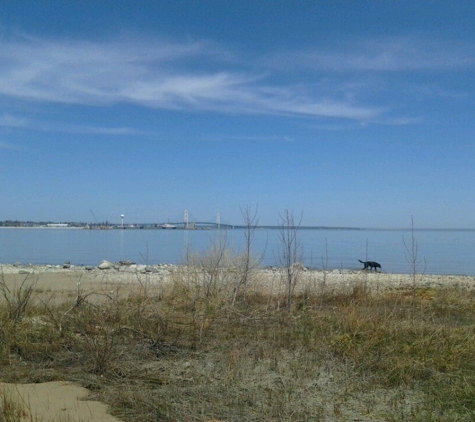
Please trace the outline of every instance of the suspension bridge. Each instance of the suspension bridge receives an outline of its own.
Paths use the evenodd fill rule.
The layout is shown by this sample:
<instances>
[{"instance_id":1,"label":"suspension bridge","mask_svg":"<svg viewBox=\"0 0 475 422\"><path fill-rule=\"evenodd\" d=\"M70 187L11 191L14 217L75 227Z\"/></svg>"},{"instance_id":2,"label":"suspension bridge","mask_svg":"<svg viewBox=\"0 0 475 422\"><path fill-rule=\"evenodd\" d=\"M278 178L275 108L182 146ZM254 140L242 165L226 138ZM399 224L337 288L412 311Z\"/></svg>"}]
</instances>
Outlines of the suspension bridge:
<instances>
[{"instance_id":1,"label":"suspension bridge","mask_svg":"<svg viewBox=\"0 0 475 422\"><path fill-rule=\"evenodd\" d=\"M237 228L237 226L221 222L220 214L218 213L216 217L216 222L202 221L191 221L190 216L186 209L184 213L183 221L169 221L165 223L151 224L124 224L124 214L121 214L121 225L113 225L114 228L123 229L173 229L196 230L226 229Z\"/></svg>"}]
</instances>

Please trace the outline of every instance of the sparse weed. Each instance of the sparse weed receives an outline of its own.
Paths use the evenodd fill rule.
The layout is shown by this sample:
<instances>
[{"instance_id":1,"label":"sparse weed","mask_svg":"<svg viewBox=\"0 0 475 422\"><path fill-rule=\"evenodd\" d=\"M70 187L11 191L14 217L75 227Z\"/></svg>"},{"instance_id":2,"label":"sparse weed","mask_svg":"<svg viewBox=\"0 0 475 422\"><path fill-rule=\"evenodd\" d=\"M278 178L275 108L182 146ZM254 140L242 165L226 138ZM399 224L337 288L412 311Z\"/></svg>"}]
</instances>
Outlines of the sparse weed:
<instances>
[{"instance_id":1,"label":"sparse weed","mask_svg":"<svg viewBox=\"0 0 475 422\"><path fill-rule=\"evenodd\" d=\"M34 293L37 282L37 276L30 274L25 275L22 281L13 287L9 287L5 280L3 272L0 276L0 292L6 305L5 310L7 311L8 319L16 323L20 322L24 316Z\"/></svg>"},{"instance_id":2,"label":"sparse weed","mask_svg":"<svg viewBox=\"0 0 475 422\"><path fill-rule=\"evenodd\" d=\"M0 422L15 422L30 421L34 421L30 413L26 408L24 404L15 399L12 394L4 389L0 389Z\"/></svg>"},{"instance_id":3,"label":"sparse weed","mask_svg":"<svg viewBox=\"0 0 475 422\"><path fill-rule=\"evenodd\" d=\"M131 421L228 420L308 421L343 420L420 421L470 421L475 417L475 293L457 287L435 289L412 287L406 290L369 291L367 281L358 273L343 287L338 289L319 283L320 272L309 275L310 282L293 292L291 309L287 307L287 284L280 286L281 278L257 271L247 274L246 288L235 297L236 279L239 275L234 254L219 247L203 255L189 256L188 265L175 269L167 284L159 286L135 284L107 293L80 292L62 302L29 300L20 319L10 312L11 304L4 298L0 302L0 374L4 381L26 382L58 379L75 381L94 390L96 398L109 402L116 416ZM10 289L11 298L18 293Z\"/></svg>"}]
</instances>

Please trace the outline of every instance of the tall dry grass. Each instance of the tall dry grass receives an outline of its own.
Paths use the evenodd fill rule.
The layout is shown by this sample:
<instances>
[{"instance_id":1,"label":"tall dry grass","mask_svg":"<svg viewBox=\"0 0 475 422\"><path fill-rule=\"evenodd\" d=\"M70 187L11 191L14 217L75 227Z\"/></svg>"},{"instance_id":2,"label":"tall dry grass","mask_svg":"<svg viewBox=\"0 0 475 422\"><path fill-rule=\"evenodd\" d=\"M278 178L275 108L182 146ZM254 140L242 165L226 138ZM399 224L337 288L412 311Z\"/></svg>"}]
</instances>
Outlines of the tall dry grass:
<instances>
[{"instance_id":1,"label":"tall dry grass","mask_svg":"<svg viewBox=\"0 0 475 422\"><path fill-rule=\"evenodd\" d=\"M322 272L307 273L308 283L293 292L292 309L287 308L287 290L280 277L271 280L264 271L253 270L239 296L235 297L236 280L241 279L235 255L225 248L218 248L201 255L188 256L187 265L175 269L167 283L155 285L144 279L111 292L77 292L83 300L72 297L66 302L29 299L20 321L10 311L8 300L0 302L0 373L3 382L37 382L55 380L71 380L91 389L95 397L110 404L116 416L129 421L267 421L379 420L384 421L469 421L475 419L475 293L458 288L436 289L419 288L372 293L364 274L354 276L344 289L330 288Z\"/></svg>"}]
</instances>

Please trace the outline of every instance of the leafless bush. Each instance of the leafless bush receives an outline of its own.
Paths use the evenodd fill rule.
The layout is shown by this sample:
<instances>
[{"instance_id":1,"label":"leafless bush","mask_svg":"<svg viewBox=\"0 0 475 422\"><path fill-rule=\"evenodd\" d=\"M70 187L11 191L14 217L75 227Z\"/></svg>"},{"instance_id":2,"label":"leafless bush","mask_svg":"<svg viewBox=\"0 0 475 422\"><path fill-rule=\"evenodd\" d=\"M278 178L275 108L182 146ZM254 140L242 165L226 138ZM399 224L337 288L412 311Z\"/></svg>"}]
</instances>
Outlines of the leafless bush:
<instances>
[{"instance_id":1,"label":"leafless bush","mask_svg":"<svg viewBox=\"0 0 475 422\"><path fill-rule=\"evenodd\" d=\"M81 283L81 276L77 283L77 287L76 296L73 304L65 311L54 306L51 306L46 300L40 299L46 313L49 317L53 325L62 336L63 334L63 322L66 317L74 310L82 305L86 303L88 297L97 293L91 292L86 293L83 289ZM54 299L54 294L53 296L49 299Z\"/></svg>"},{"instance_id":2,"label":"leafless bush","mask_svg":"<svg viewBox=\"0 0 475 422\"><path fill-rule=\"evenodd\" d=\"M282 312L270 297L284 297L271 289L255 292L248 286L245 302L239 300L231 307L236 280L241 274L235 267L235 254L218 246L188 260L190 267L178 267L162 291L151 284L145 292L140 284L130 283L122 291L92 298L80 290L74 297L67 296L66 302L52 301L49 305L58 322L61 318L62 336L43 307L30 304L26 318L14 324L10 321L0 328L0 375L2 380L12 382L41 382L61 379L76 382L93 389L94 398L107 402L115 415L124 419L145 422L160 420L227 421L351 420L430 421L469 421L475 418L475 365L472 358L475 352L475 291L459 287L417 288L413 299L420 312L411 315L411 289L390 289L365 293L363 273L348 275L348 283L337 289L300 289L306 279L303 275L293 294L292 313ZM275 277L283 287L280 272L263 272L268 277ZM1 315L6 321L5 302L0 302ZM373 274L375 282L380 274Z\"/></svg>"},{"instance_id":3,"label":"leafless bush","mask_svg":"<svg viewBox=\"0 0 475 422\"><path fill-rule=\"evenodd\" d=\"M26 275L19 285L14 285L13 287L9 287L5 280L3 272L0 278L0 291L7 306L8 318L16 323L21 321L25 314L25 313L34 293L38 280L37 276L30 274Z\"/></svg>"},{"instance_id":4,"label":"leafless bush","mask_svg":"<svg viewBox=\"0 0 475 422\"><path fill-rule=\"evenodd\" d=\"M202 300L207 301L218 297L229 303L232 299L232 290L237 272L235 265L236 260L234 252L228 247L227 232L219 234L213 241L209 249L201 252L194 252L188 251L185 260L185 265L173 274L173 279L182 292L191 295L191 300L194 301Z\"/></svg>"},{"instance_id":5,"label":"leafless bush","mask_svg":"<svg viewBox=\"0 0 475 422\"><path fill-rule=\"evenodd\" d=\"M237 256L236 268L238 269L238 273L234 285L232 304L235 305L237 299L242 291L246 288L249 283L251 273L260 266L264 253L263 251L257 258L254 254L253 245L255 233L259 220L258 215L257 217L258 208L253 212L249 206L240 210L244 221L244 236L245 238L244 249L241 255Z\"/></svg>"},{"instance_id":6,"label":"leafless bush","mask_svg":"<svg viewBox=\"0 0 475 422\"><path fill-rule=\"evenodd\" d=\"M418 243L415 235L414 220L411 215L411 237L408 243L403 236L404 251L406 260L408 263L410 268L412 279L412 313L414 318L415 307L416 297L415 299L418 282L419 265L420 263L419 256Z\"/></svg>"},{"instance_id":7,"label":"leafless bush","mask_svg":"<svg viewBox=\"0 0 475 422\"><path fill-rule=\"evenodd\" d=\"M279 235L280 247L278 259L280 265L284 270L284 278L287 290L287 306L290 311L292 305L292 298L293 292L299 280L299 278L303 268L303 249L298 234L298 229L302 220L302 215L297 223L295 223L293 211L285 210L283 214L279 214L280 220L279 227Z\"/></svg>"}]
</instances>

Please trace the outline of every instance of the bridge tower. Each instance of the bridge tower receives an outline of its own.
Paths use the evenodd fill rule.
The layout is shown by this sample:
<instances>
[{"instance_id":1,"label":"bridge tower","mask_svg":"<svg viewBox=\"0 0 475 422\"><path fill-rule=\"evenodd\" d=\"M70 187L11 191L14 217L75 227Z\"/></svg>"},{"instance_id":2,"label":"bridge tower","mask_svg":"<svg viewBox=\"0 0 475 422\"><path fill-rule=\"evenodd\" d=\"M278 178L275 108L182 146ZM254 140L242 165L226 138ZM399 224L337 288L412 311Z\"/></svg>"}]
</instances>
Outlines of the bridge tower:
<instances>
[{"instance_id":1,"label":"bridge tower","mask_svg":"<svg viewBox=\"0 0 475 422\"><path fill-rule=\"evenodd\" d=\"M185 210L184 213L184 218L185 228L188 228L188 224L189 220L188 210Z\"/></svg>"},{"instance_id":2,"label":"bridge tower","mask_svg":"<svg viewBox=\"0 0 475 422\"><path fill-rule=\"evenodd\" d=\"M216 221L218 228L219 230L220 228L220 215L221 214L217 213Z\"/></svg>"}]
</instances>

